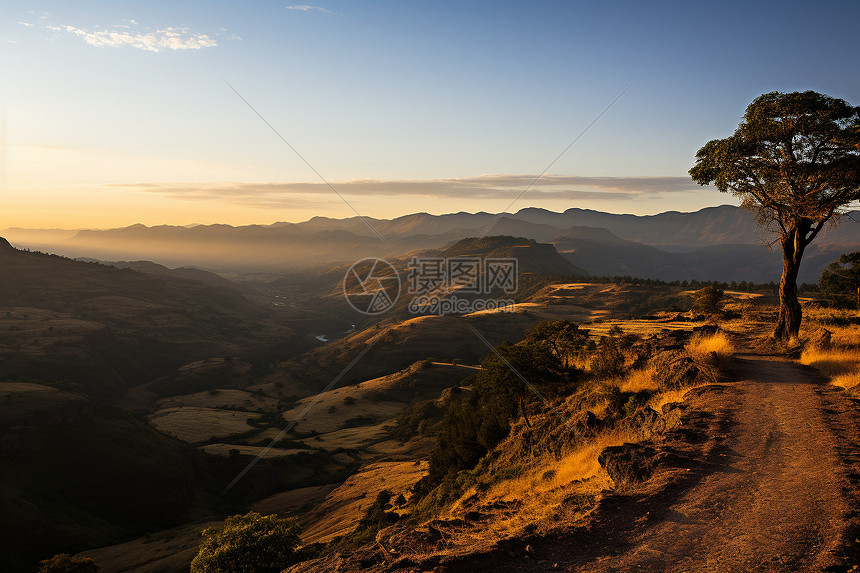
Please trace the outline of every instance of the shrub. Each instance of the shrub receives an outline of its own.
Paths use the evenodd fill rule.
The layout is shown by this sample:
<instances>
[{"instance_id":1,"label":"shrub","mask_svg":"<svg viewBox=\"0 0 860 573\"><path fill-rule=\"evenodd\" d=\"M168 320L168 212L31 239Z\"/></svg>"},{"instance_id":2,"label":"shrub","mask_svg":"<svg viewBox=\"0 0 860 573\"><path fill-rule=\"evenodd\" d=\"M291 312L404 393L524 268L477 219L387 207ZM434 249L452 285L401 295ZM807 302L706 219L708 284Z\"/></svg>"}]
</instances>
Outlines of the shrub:
<instances>
[{"instance_id":1,"label":"shrub","mask_svg":"<svg viewBox=\"0 0 860 573\"><path fill-rule=\"evenodd\" d=\"M385 489L378 492L375 502L367 508L364 515L354 530L342 538L335 546L342 549L347 548L353 548L373 542L378 532L385 527L397 522L400 518L398 513L386 510L391 509L392 494L389 490Z\"/></svg>"},{"instance_id":2,"label":"shrub","mask_svg":"<svg viewBox=\"0 0 860 573\"><path fill-rule=\"evenodd\" d=\"M58 554L47 560L40 561L41 568L39 569L39 573L96 573L99 568L95 561L92 558L71 556L68 554Z\"/></svg>"},{"instance_id":3,"label":"shrub","mask_svg":"<svg viewBox=\"0 0 860 573\"><path fill-rule=\"evenodd\" d=\"M711 316L720 314L722 311L722 302L724 294L724 290L713 285L709 285L695 292L693 296L693 301L692 310L703 313Z\"/></svg>"},{"instance_id":4,"label":"shrub","mask_svg":"<svg viewBox=\"0 0 860 573\"><path fill-rule=\"evenodd\" d=\"M190 573L278 573L297 560L296 548L300 542L300 527L294 519L280 518L275 515L264 516L254 512L250 512L244 515L235 515L227 518L221 528L210 528L203 531L204 540L197 555L191 563Z\"/></svg>"}]
</instances>

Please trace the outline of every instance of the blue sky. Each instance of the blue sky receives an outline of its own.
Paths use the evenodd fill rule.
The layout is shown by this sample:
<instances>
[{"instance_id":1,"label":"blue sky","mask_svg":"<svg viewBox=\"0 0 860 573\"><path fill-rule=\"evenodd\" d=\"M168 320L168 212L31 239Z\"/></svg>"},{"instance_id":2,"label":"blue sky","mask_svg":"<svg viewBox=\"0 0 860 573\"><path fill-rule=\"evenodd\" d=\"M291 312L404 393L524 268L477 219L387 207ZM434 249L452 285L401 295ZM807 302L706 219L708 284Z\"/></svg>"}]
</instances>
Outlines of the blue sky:
<instances>
[{"instance_id":1,"label":"blue sky","mask_svg":"<svg viewBox=\"0 0 860 573\"><path fill-rule=\"evenodd\" d=\"M288 2L11 2L0 6L2 135L3 139L0 226L105 227L133 224L258 223L304 220L315 215L349 217L353 211L226 85L227 81L364 216L391 217L412 212L501 211L629 85L627 92L577 141L511 209L536 206L557 210L575 207L644 214L735 202L734 198L692 185L686 173L702 143L732 133L749 102L763 92L813 89L860 104L856 32L860 6L857 2L718 2L321 2L306 5Z\"/></svg>"}]
</instances>

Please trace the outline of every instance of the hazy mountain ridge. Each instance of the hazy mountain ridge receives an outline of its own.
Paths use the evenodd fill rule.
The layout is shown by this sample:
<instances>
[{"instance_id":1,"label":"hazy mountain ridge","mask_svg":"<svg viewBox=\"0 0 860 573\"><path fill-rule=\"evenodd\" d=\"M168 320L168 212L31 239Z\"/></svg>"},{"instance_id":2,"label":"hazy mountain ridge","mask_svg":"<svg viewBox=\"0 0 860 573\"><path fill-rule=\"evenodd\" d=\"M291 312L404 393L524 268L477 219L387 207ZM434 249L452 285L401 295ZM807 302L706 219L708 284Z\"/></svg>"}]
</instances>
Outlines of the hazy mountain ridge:
<instances>
[{"instance_id":1,"label":"hazy mountain ridge","mask_svg":"<svg viewBox=\"0 0 860 573\"><path fill-rule=\"evenodd\" d=\"M568 262L594 276L631 275L668 280L741 280L764 282L778 279L781 259L765 242L774 238L756 225L752 213L737 207L726 205L685 213L672 211L648 216L617 214L573 208L560 213L531 207L512 214L462 213L439 215L416 213L388 220L356 217L341 219L316 217L301 223L279 223L236 227L222 224L187 227L164 225L149 227L142 225L99 231L81 230L70 239L51 245L50 250L70 256L96 256L102 259L150 259L169 266L197 266L225 273L285 272L349 264L364 257L405 258L414 253L443 249L464 238L487 235L523 237L554 245ZM841 224L822 233L811 246L799 279L804 282L815 282L823 268L842 253L860 248L860 228L855 211L842 218ZM558 273L569 272L561 262ZM14 235L26 240L31 234ZM374 230L384 237L385 242L375 235Z\"/></svg>"},{"instance_id":2,"label":"hazy mountain ridge","mask_svg":"<svg viewBox=\"0 0 860 573\"><path fill-rule=\"evenodd\" d=\"M516 258L518 262L518 269L520 273L546 273L565 274L575 276L587 276L588 273L561 256L553 245L539 242L529 238L513 236L493 236L480 238L465 238L438 253L440 257L449 258L467 256L490 258Z\"/></svg>"}]
</instances>

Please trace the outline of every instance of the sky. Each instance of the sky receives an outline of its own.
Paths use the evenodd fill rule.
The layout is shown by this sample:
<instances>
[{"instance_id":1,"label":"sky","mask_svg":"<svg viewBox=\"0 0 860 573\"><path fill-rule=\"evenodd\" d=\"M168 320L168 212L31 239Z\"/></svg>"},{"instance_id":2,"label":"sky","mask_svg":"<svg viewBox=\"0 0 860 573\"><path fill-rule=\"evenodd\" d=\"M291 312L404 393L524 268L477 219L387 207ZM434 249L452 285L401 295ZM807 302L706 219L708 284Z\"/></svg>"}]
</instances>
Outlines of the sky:
<instances>
[{"instance_id":1,"label":"sky","mask_svg":"<svg viewBox=\"0 0 860 573\"><path fill-rule=\"evenodd\" d=\"M856 24L860 19L860 2L482 2L322 1L316 3L216 1L76 2L3 0L0 17L0 228L108 228L135 224L259 224L306 220L314 216L390 218L410 213L501 212L536 206L558 211L574 207L637 215L737 203L736 198L693 184L687 173L704 142L732 134L749 103L761 93L813 89L860 105Z\"/></svg>"}]
</instances>

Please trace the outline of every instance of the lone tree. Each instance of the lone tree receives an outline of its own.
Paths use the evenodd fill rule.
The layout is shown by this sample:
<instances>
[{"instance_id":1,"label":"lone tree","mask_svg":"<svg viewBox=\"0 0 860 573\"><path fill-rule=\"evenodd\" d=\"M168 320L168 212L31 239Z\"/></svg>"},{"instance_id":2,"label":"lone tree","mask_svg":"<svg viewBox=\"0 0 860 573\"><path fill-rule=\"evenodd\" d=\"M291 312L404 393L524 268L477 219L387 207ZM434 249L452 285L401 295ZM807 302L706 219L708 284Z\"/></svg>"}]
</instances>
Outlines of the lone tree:
<instances>
[{"instance_id":1,"label":"lone tree","mask_svg":"<svg viewBox=\"0 0 860 573\"><path fill-rule=\"evenodd\" d=\"M759 96L748 106L744 118L732 136L710 141L698 151L696 164L689 172L694 181L702 185L714 183L719 190L742 198L742 207L755 211L759 224L777 233L783 256L783 270L780 282L780 312L774 336L784 340L798 334L803 315L797 296L797 276L804 251L828 222L836 220L843 208L860 199L860 107L851 106L845 101L811 91L788 93L772 92Z\"/></svg>"},{"instance_id":2,"label":"lone tree","mask_svg":"<svg viewBox=\"0 0 860 573\"><path fill-rule=\"evenodd\" d=\"M713 285L708 285L697 291L693 294L693 310L701 312L711 316L715 316L720 314L722 310L722 303L724 296L724 290Z\"/></svg>"}]
</instances>

